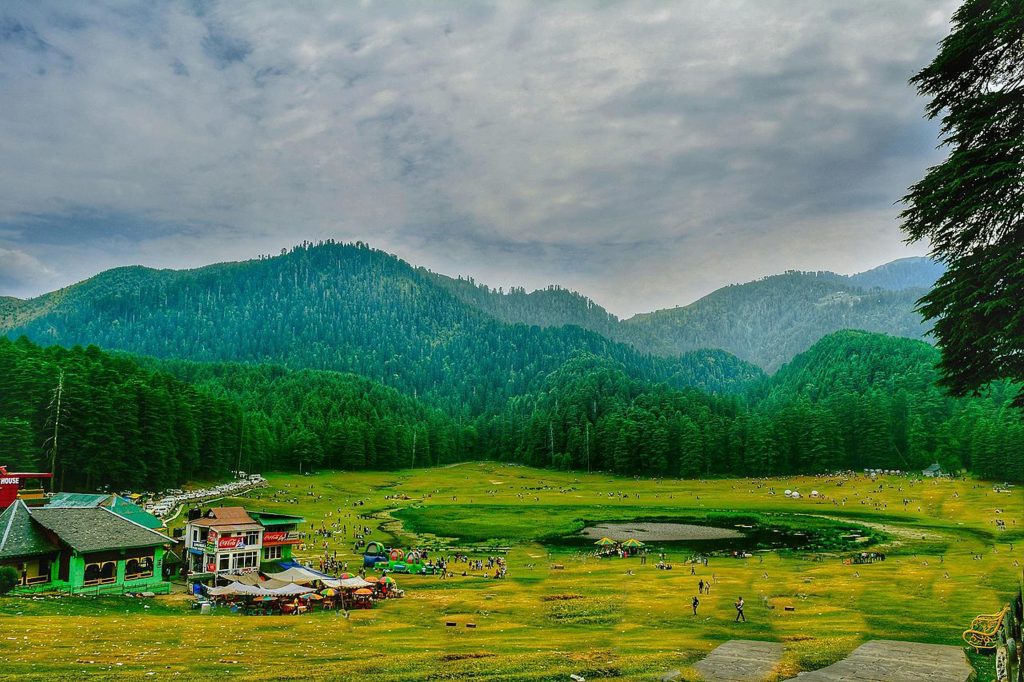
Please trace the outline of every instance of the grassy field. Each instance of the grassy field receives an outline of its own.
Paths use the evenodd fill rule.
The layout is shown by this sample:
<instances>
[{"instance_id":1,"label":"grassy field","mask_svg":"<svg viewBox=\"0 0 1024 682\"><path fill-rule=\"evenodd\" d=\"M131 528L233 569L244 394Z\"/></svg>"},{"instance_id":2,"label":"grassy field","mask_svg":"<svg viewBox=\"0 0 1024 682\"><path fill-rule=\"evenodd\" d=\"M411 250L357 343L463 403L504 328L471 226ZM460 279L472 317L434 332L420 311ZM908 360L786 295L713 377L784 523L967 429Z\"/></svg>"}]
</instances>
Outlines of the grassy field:
<instances>
[{"instance_id":1,"label":"grassy field","mask_svg":"<svg viewBox=\"0 0 1024 682\"><path fill-rule=\"evenodd\" d=\"M571 672L592 679L650 680L676 668L688 679L698 679L688 666L724 640L739 638L778 640L787 646L779 677L830 664L869 638L892 638L954 644L975 615L999 610L1019 581L1024 555L1024 494L995 493L990 483L974 481L838 478L697 481L637 480L482 463L403 472L269 476L271 486L236 501L250 508L300 514L317 527L336 523L373 527L370 537L400 546L459 547L481 558L500 549L508 559L509 577L500 581L472 574L444 580L434 576L397 576L407 597L345 618L332 612L293 617L247 617L223 613L204 617L189 611L181 594L142 602L112 598L0 598L0 678L57 679L64 677L297 679L452 680L566 680ZM883 540L871 549L887 553L887 561L866 565L843 564L850 552L772 551L746 559L711 557L708 567L685 564L691 551L678 545L665 547L674 570L662 571L637 559L597 559L583 547L552 540L580 529L586 521L714 517L721 512L754 513L788 527L863 527ZM688 605L700 578L714 583L695 617ZM339 538L327 545L356 568L362 558L351 552L351 541ZM822 492L822 499L790 500L781 495L785 488ZM748 623L734 624L733 603L739 594L746 598ZM302 554L313 563L324 547L308 545ZM1006 531L996 530L995 519L1005 520Z\"/></svg>"}]
</instances>

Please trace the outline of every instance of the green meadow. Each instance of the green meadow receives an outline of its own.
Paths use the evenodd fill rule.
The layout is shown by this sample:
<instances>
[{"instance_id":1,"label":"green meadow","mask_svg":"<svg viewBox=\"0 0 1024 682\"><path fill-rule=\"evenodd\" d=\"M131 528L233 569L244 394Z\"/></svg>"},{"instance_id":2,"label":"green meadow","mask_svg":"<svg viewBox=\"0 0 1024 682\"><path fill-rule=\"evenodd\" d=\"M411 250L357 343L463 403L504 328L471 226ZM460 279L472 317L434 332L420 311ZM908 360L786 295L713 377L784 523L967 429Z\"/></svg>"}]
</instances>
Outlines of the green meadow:
<instances>
[{"instance_id":1,"label":"green meadow","mask_svg":"<svg viewBox=\"0 0 1024 682\"><path fill-rule=\"evenodd\" d=\"M240 499L217 502L303 515L312 526L348 525L349 536L328 541L326 549L358 568L362 557L352 552L352 525L372 527L370 538L396 546L458 551L480 558L499 552L508 559L508 577L501 581L455 566L456 577L396 576L406 598L387 601L374 610L279 617L248 617L221 611L207 617L190 610L183 593L144 601L114 598L0 598L0 678L237 679L510 680L566 680L573 672L588 679L650 680L680 669L684 679L699 679L689 666L726 639L745 638L781 641L786 648L779 679L835 662L868 638L894 638L956 645L974 615L997 611L1020 582L1024 553L1024 495L997 492L984 481L861 476L685 481L624 478L601 474L565 473L492 463L473 463L435 469L269 476L270 486ZM812 548L754 551L752 557L712 556L707 566L689 564L692 545L654 543L646 566L637 558L595 558L589 541L567 539L588 523L633 520L701 522L731 527L753 523L808 534ZM862 549L886 553L886 561L852 566L843 561ZM695 617L689 605L699 579L713 582ZM314 565L325 549L320 538L298 553ZM740 594L746 599L748 623L734 623L733 603ZM662 550L673 570L654 567ZM802 500L783 497L786 488L802 491ZM869 546L850 538L857 534L871 538Z\"/></svg>"}]
</instances>

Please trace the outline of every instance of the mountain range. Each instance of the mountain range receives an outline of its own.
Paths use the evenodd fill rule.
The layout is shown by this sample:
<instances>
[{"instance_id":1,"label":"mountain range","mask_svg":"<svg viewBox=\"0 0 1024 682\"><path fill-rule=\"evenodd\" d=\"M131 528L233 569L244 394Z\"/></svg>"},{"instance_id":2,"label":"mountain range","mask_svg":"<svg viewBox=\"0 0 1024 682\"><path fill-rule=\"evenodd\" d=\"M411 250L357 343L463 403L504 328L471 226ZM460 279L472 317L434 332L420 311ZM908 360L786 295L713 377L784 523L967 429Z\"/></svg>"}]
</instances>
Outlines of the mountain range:
<instances>
[{"instance_id":1,"label":"mountain range","mask_svg":"<svg viewBox=\"0 0 1024 682\"><path fill-rule=\"evenodd\" d=\"M596 351L622 361L639 377L716 390L758 375L756 368L771 373L830 332L850 328L921 339L928 332L914 306L943 270L929 258L904 258L857 275L793 271L719 289L688 305L619 319L589 298L556 286L528 293L522 289L500 290L424 270L365 245L326 243L300 247L280 256L179 271L132 267L113 269L66 288L31 299L0 298L0 332L14 337L23 333L40 343L92 344L158 356L204 360L275 361L293 366L352 371L400 388L430 392L446 365L470 352L511 350L521 358L508 364L513 393L528 386L540 356L563 358L573 349ZM423 365L420 376L400 377L392 370L399 364L408 373L410 364ZM508 385L474 388L506 397ZM463 391L460 399L471 405L475 399ZM277 334L258 334L268 323ZM297 344L280 344L282 334Z\"/></svg>"},{"instance_id":2,"label":"mountain range","mask_svg":"<svg viewBox=\"0 0 1024 682\"><path fill-rule=\"evenodd\" d=\"M70 287L29 300L0 299L0 459L35 467L49 462L48 429L54 419L51 395L61 382L67 394L58 469L70 486L122 483L153 489L187 480L201 467L205 475L224 475L233 468L307 470L311 467L393 469L479 459L660 476L770 475L871 467L916 469L936 460L982 474L1020 478L1024 429L1006 408L1018 388L999 381L980 397L954 400L936 386L938 349L912 338L923 333L913 305L937 273L934 263L907 259L855 276L793 272L721 289L688 306L619 320L591 300L563 288L506 292L426 271L363 244L304 244L280 256L181 271L128 267L108 271ZM737 355L759 360L772 374ZM883 333L842 329L869 326Z\"/></svg>"}]
</instances>

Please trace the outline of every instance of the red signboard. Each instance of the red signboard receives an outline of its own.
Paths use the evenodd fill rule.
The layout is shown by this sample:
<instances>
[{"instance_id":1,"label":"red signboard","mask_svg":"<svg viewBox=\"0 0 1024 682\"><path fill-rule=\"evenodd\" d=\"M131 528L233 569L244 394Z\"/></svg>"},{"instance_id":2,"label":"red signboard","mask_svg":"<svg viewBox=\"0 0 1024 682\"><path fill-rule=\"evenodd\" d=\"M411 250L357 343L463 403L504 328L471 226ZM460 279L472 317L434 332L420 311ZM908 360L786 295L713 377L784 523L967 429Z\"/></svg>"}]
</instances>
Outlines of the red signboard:
<instances>
[{"instance_id":1,"label":"red signboard","mask_svg":"<svg viewBox=\"0 0 1024 682\"><path fill-rule=\"evenodd\" d=\"M18 491L22 486L25 479L37 479L52 478L52 474L48 473L21 473L7 472L6 468L0 465L0 512L12 505L17 497Z\"/></svg>"},{"instance_id":2,"label":"red signboard","mask_svg":"<svg viewBox=\"0 0 1024 682\"><path fill-rule=\"evenodd\" d=\"M217 546L218 550L243 548L245 547L244 536L236 536L232 537L219 537L217 541Z\"/></svg>"},{"instance_id":3,"label":"red signboard","mask_svg":"<svg viewBox=\"0 0 1024 682\"><path fill-rule=\"evenodd\" d=\"M292 544L298 544L300 540L287 531L265 531L263 534L263 546L274 546Z\"/></svg>"}]
</instances>

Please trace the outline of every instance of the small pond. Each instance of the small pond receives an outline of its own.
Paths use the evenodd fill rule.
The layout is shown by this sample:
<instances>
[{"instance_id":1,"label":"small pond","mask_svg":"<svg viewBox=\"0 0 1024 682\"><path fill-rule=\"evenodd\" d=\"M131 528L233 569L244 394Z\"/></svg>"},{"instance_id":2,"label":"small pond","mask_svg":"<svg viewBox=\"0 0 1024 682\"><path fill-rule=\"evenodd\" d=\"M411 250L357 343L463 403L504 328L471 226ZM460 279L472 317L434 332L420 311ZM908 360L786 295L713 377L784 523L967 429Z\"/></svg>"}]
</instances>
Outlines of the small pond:
<instances>
[{"instance_id":1,"label":"small pond","mask_svg":"<svg viewBox=\"0 0 1024 682\"><path fill-rule=\"evenodd\" d=\"M552 540L553 544L595 548L594 543L604 536L620 542L632 537L652 547L670 547L683 548L702 553L786 549L811 551L840 550L864 546L865 537L856 529L843 525L826 523L816 527L792 528L781 522L777 524L759 523L731 523L718 519L716 524L694 522L690 519L677 521L665 519L588 522L580 532Z\"/></svg>"}]
</instances>

